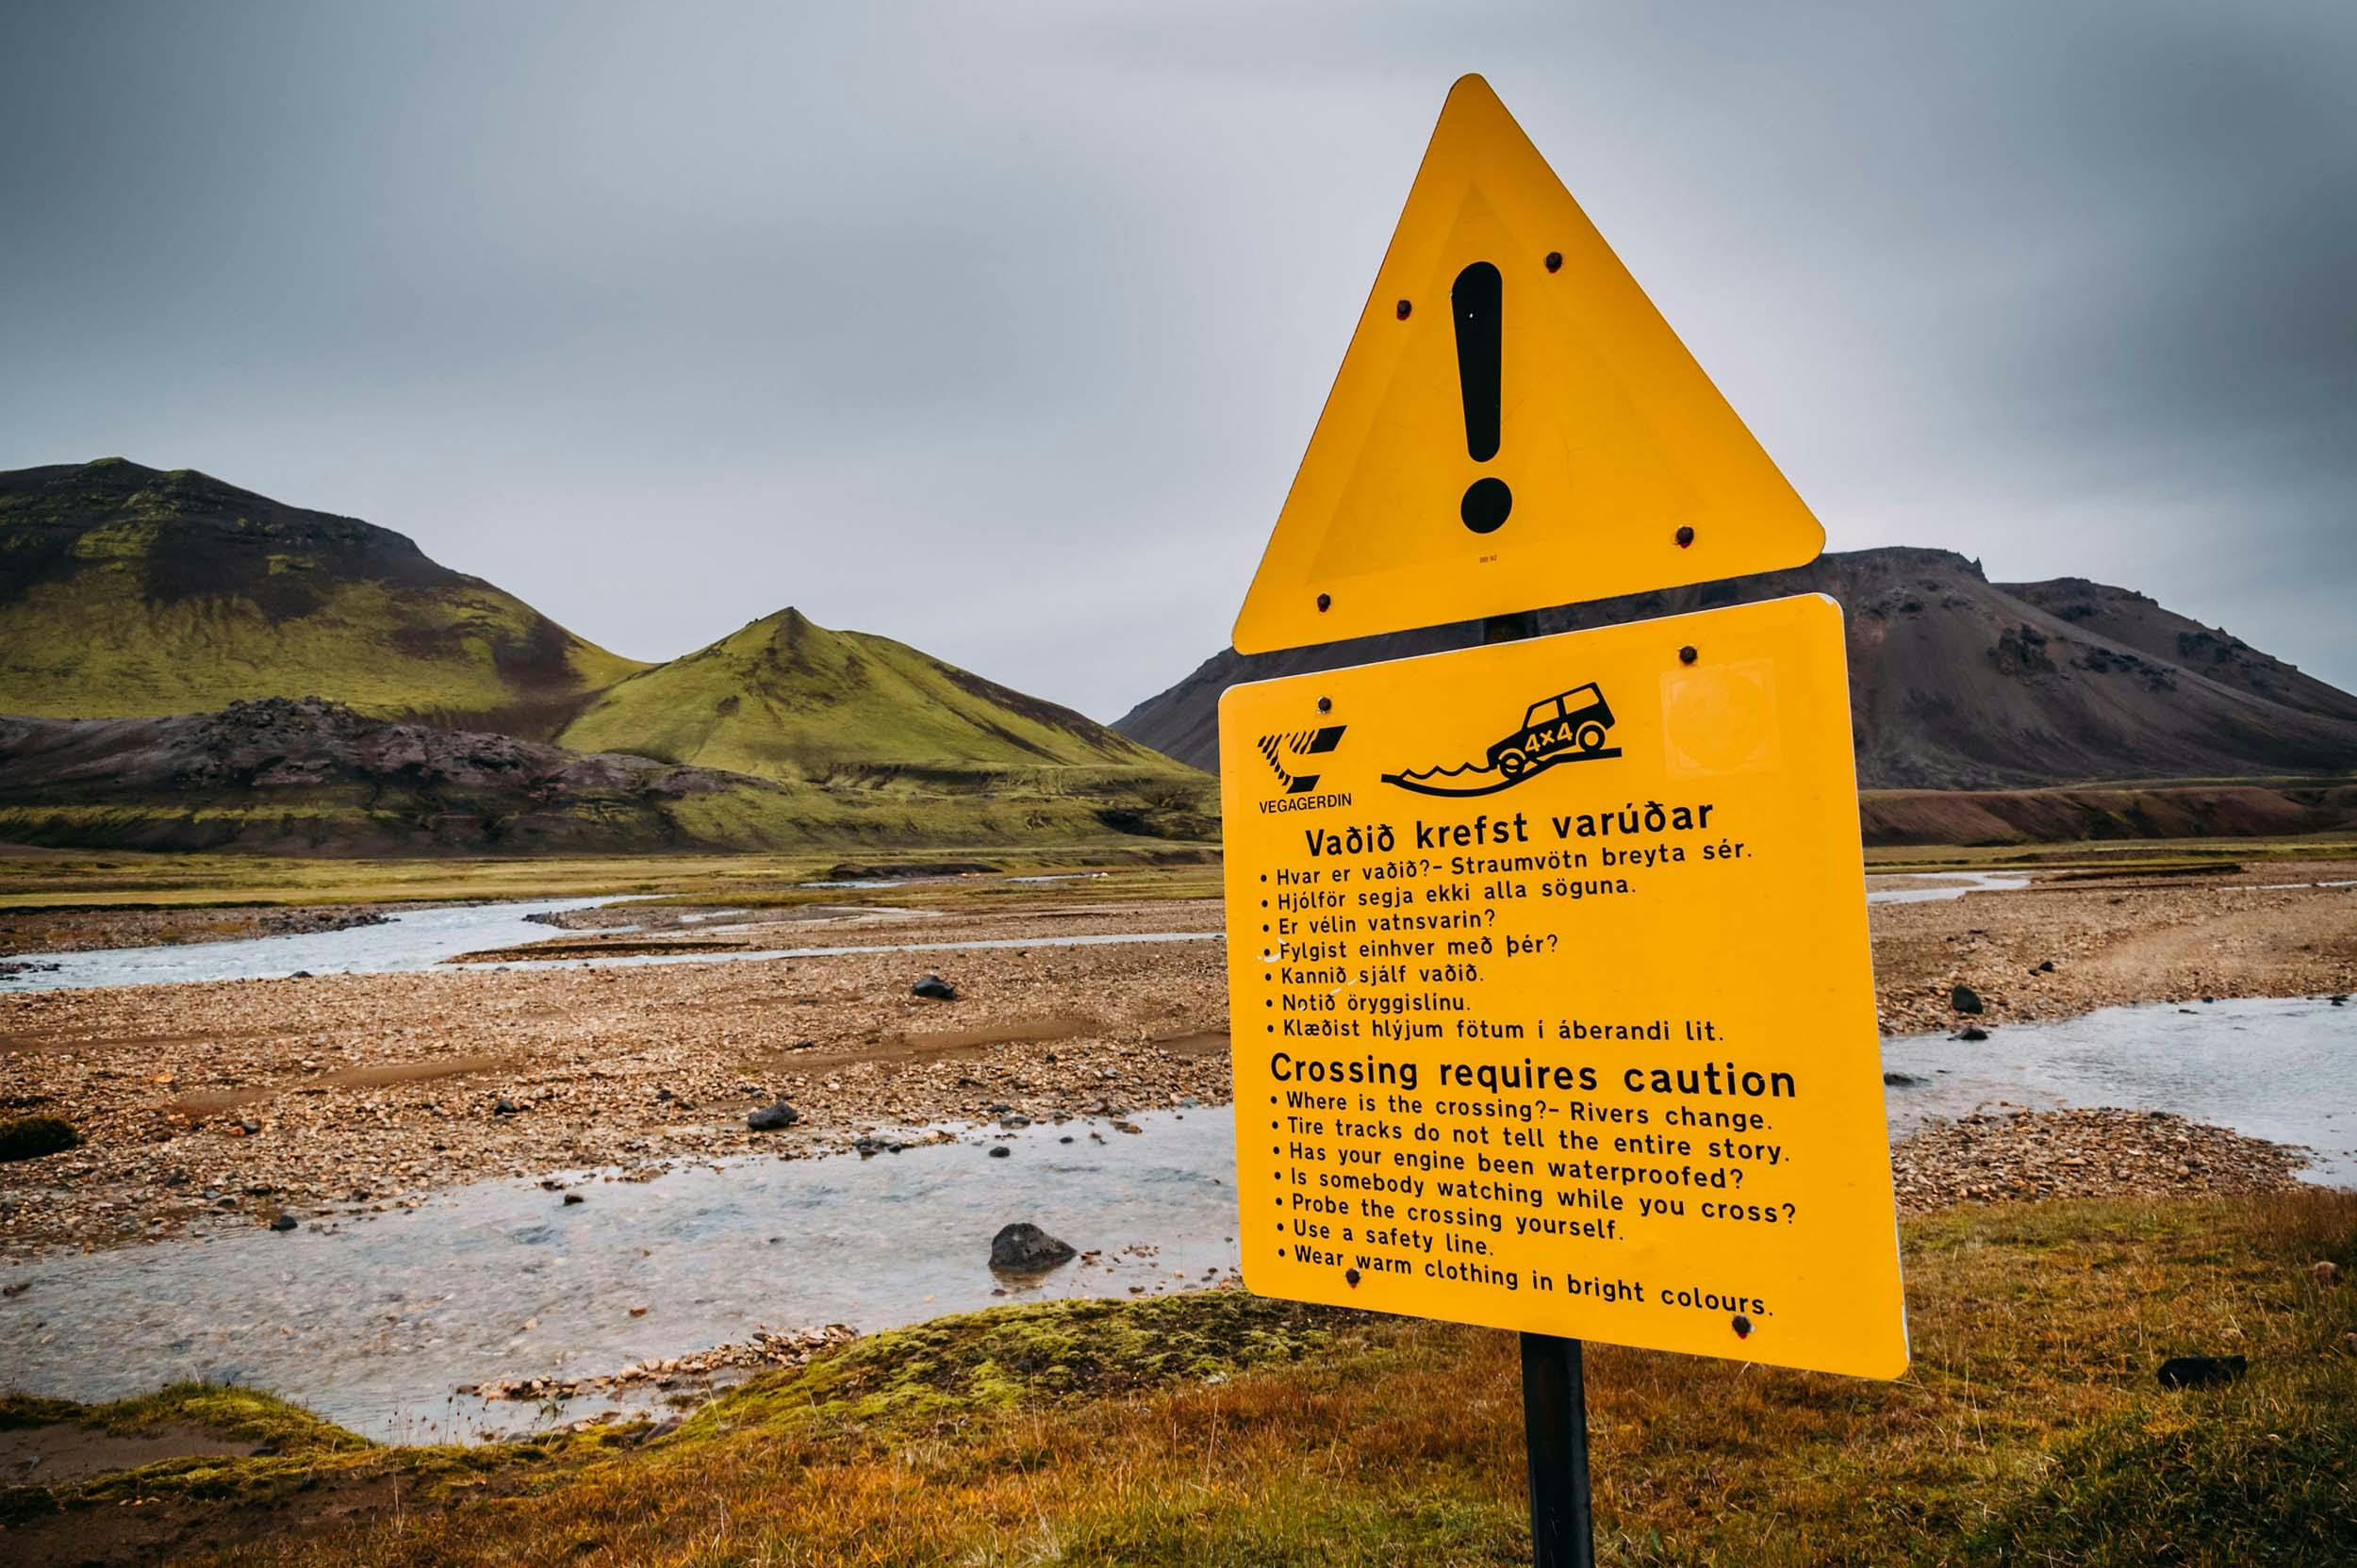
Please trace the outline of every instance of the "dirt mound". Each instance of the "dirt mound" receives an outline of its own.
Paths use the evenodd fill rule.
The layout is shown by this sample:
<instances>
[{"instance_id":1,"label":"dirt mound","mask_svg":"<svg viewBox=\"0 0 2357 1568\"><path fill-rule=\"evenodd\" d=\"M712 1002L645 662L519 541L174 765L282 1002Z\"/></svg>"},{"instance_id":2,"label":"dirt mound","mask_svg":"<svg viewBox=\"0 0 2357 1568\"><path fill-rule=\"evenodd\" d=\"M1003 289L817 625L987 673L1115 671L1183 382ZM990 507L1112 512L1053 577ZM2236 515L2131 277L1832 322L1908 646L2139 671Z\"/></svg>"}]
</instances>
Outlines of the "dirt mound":
<instances>
[{"instance_id":1,"label":"dirt mound","mask_svg":"<svg viewBox=\"0 0 2357 1568\"><path fill-rule=\"evenodd\" d=\"M345 853L572 849L593 850L694 846L703 841L674 809L699 798L784 801L781 786L715 769L675 767L637 757L578 753L509 736L371 719L334 701L272 698L196 716L94 720L0 718L0 823L19 841L153 849L266 849Z\"/></svg>"},{"instance_id":2,"label":"dirt mound","mask_svg":"<svg viewBox=\"0 0 2357 1568\"><path fill-rule=\"evenodd\" d=\"M1977 563L1945 551L1890 548L1825 555L1803 569L1385 636L1248 657L1228 650L1118 721L1114 728L1181 760L1216 768L1216 701L1234 683L1475 645L1489 636L1545 635L1801 593L1827 593L1844 605L1860 785L1871 789L1996 789L2102 781L2230 778L2357 770L2357 699L2309 678L2220 633L2202 628L2125 590L2072 580L2008 588L1988 583Z\"/></svg>"}]
</instances>

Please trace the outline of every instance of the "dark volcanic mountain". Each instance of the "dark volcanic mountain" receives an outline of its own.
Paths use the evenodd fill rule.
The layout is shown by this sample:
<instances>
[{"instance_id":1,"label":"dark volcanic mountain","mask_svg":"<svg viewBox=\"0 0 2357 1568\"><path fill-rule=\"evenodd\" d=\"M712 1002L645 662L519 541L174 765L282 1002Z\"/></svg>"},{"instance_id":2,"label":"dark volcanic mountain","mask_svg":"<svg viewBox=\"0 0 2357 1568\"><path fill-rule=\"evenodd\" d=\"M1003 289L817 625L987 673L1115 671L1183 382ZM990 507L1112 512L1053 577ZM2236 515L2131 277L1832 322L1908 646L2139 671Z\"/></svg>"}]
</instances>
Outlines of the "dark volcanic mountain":
<instances>
[{"instance_id":1,"label":"dark volcanic mountain","mask_svg":"<svg viewBox=\"0 0 2357 1568\"><path fill-rule=\"evenodd\" d=\"M2220 629L2207 627L2166 609L2146 595L2076 577L2033 583L1997 585L2000 590L2085 631L2281 705L2338 719L2357 721L2357 697L2306 675Z\"/></svg>"},{"instance_id":2,"label":"dark volcanic mountain","mask_svg":"<svg viewBox=\"0 0 2357 1568\"><path fill-rule=\"evenodd\" d=\"M775 784L717 770L669 766L636 757L576 754L541 742L368 718L340 704L271 698L209 714L104 720L0 718L0 836L25 843L150 849L265 849L284 852L387 853L453 850L719 847L693 825L722 801L783 817L790 796Z\"/></svg>"},{"instance_id":3,"label":"dark volcanic mountain","mask_svg":"<svg viewBox=\"0 0 2357 1568\"><path fill-rule=\"evenodd\" d=\"M2129 591L2072 578L2031 585L1990 585L1977 563L1945 551L1890 548L1828 554L1795 570L1561 607L1512 619L1516 632L1543 635L1812 591L1833 596L1847 611L1852 705L1863 788L2001 789L2092 781L2245 777L2357 770L2357 698L2305 676L2220 631L2200 626ZM1240 682L1464 647L1485 640L1480 623L1462 624L1249 657L1227 650L1116 722L1114 729L1178 759L1217 769L1216 706L1220 692Z\"/></svg>"},{"instance_id":4,"label":"dark volcanic mountain","mask_svg":"<svg viewBox=\"0 0 2357 1568\"><path fill-rule=\"evenodd\" d=\"M436 564L404 536L357 520L289 506L191 470L159 471L118 458L0 472L0 713L84 718L157 716L217 708L236 700L319 693L370 714L546 737L596 692L643 667L585 641L499 587Z\"/></svg>"}]
</instances>

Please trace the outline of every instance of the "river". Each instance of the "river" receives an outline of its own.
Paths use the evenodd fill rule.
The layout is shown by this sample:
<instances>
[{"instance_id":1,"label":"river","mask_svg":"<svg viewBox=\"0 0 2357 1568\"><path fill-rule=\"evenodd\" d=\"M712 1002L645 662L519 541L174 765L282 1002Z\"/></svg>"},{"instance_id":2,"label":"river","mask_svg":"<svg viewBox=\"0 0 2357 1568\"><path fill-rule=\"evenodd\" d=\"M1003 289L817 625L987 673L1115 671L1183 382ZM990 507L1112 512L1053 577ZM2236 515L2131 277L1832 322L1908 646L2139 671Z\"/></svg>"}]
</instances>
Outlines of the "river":
<instances>
[{"instance_id":1,"label":"river","mask_svg":"<svg viewBox=\"0 0 2357 1568\"><path fill-rule=\"evenodd\" d=\"M288 1395L371 1437L404 1442L473 1437L548 1420L533 1406L458 1397L459 1383L595 1374L779 1329L838 1322L871 1330L1030 1296L1188 1288L1224 1275L1237 1261L1231 1114L1210 1109L1139 1114L1133 1136L1100 1120L964 1133L964 1141L864 1159L750 1157L635 1183L590 1179L578 1207L529 1181L486 1181L438 1195L421 1207L276 1234L245 1227L111 1251L52 1254L8 1272L28 1288L0 1304L0 1387L91 1400L123 1396L183 1376L247 1381ZM1998 1027L1985 1043L1922 1035L1885 1041L1885 1066L1929 1081L1885 1092L1892 1133L1984 1108L2070 1105L2164 1110L2316 1150L2310 1180L2357 1184L2357 1007L2287 999L2114 1009L2055 1023ZM1102 1258L1027 1283L995 1278L985 1263L991 1234L1026 1219ZM572 1420L614 1404L584 1397L563 1411ZM1012 1156L991 1159L984 1145L1005 1136Z\"/></svg>"},{"instance_id":2,"label":"river","mask_svg":"<svg viewBox=\"0 0 2357 1568\"><path fill-rule=\"evenodd\" d=\"M357 974L428 971L464 953L513 948L572 934L532 917L624 901L608 897L418 908L384 905L387 922L332 932L140 948L19 956L30 968L0 978L0 991L34 991L281 978L295 974ZM510 961L509 967L554 968L812 958L879 952L918 953L1014 948L1112 945L1220 939L1220 932L1192 931L837 947L641 953L606 958ZM1946 900L1979 891L2005 891L2028 884L2027 876L1959 871L1886 880L1933 883L1930 886L1873 887L1871 877L1868 903ZM1090 879L1099 873L1010 878L1015 883ZM884 887L894 883L870 882L810 885Z\"/></svg>"}]
</instances>

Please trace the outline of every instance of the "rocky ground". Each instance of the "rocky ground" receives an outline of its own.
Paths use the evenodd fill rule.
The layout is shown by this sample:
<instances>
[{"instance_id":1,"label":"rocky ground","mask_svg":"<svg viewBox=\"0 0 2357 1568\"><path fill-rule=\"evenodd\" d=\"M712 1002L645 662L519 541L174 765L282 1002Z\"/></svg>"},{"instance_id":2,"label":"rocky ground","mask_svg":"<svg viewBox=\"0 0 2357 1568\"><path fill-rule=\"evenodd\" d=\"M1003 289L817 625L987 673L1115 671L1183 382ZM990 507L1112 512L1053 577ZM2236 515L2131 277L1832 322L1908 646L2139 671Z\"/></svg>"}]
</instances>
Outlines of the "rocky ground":
<instances>
[{"instance_id":1,"label":"rocky ground","mask_svg":"<svg viewBox=\"0 0 2357 1568\"><path fill-rule=\"evenodd\" d=\"M674 1162L759 1151L800 1154L849 1148L861 1135L942 1121L1110 1113L1228 1097L1220 944L1204 942L530 972L465 966L439 972L11 995L0 999L1 1114L56 1114L74 1122L85 1142L70 1153L0 1167L0 1256L59 1244L97 1245L170 1234L206 1218L268 1219L416 1203L423 1192L468 1180L607 1164L647 1174ZM800 1115L793 1128L765 1134L747 1130L747 1114L783 1097ZM924 1000L910 989L931 967L951 977L959 1000ZM960 933L997 937L1007 924Z\"/></svg>"},{"instance_id":2,"label":"rocky ground","mask_svg":"<svg viewBox=\"0 0 2357 1568\"><path fill-rule=\"evenodd\" d=\"M288 907L227 908L101 909L66 908L0 912L0 960L22 955L179 944L328 932L381 923L390 917L378 907L354 904L324 904Z\"/></svg>"},{"instance_id":3,"label":"rocky ground","mask_svg":"<svg viewBox=\"0 0 2357 1568\"><path fill-rule=\"evenodd\" d=\"M808 909L684 922L654 933L569 933L566 942L684 941L760 949L1003 939L1009 949L533 972L479 963L432 972L0 996L0 1115L60 1115L82 1132L78 1149L0 1167L0 1259L62 1245L99 1246L169 1235L201 1223L247 1223L415 1204L436 1187L597 1165L649 1175L673 1163L755 1152L818 1155L935 1122L1099 1114L1228 1098L1222 945L1207 940L1072 948L1021 945L1058 935L1212 931L1220 909L1209 900L1092 903L1079 887L1066 904L993 914ZM2357 887L2310 885L2347 877L2347 863L2189 880L2061 883L1941 902L1875 906L1872 920L1881 1016L1892 1032L2003 1024L2135 1001L2357 989ZM2211 1180L2288 1180L2265 1147L2144 1117L2088 1121L2071 1115L1952 1127L1901 1146L1900 1186L1909 1204L2056 1193L2211 1190ZM782 1098L799 1114L790 1129L754 1133L747 1114ZM956 986L957 1000L924 1000L909 990L930 969ZM1953 1010L1957 984L1982 1000L1977 1016Z\"/></svg>"},{"instance_id":4,"label":"rocky ground","mask_svg":"<svg viewBox=\"0 0 2357 1568\"><path fill-rule=\"evenodd\" d=\"M1920 1213L1958 1203L2083 1197L2231 1196L2296 1187L2302 1159L2296 1151L2167 1114L2113 1110L2063 1110L1970 1115L1917 1131L1893 1147L1896 1193L1903 1212Z\"/></svg>"},{"instance_id":5,"label":"rocky ground","mask_svg":"<svg viewBox=\"0 0 2357 1568\"><path fill-rule=\"evenodd\" d=\"M2064 1017L2103 1007L2148 1001L2193 1001L2207 997L2309 996L2357 990L2357 867L2344 861L2281 864L2200 877L2044 877L2019 892L1978 893L1952 901L1876 906L1871 920L1880 1016L1886 1033L1908 1033L1954 1027L1953 986L1968 985L1983 1002L1982 1024Z\"/></svg>"}]
</instances>

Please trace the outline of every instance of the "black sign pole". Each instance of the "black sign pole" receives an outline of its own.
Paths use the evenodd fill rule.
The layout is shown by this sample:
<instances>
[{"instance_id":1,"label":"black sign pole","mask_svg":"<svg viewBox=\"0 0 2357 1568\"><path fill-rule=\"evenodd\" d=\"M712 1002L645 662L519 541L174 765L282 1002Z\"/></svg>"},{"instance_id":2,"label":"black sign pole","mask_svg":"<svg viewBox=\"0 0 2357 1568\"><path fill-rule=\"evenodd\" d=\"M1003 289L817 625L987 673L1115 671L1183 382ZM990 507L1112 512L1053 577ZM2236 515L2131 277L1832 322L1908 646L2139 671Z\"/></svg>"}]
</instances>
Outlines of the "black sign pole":
<instances>
[{"instance_id":1,"label":"black sign pole","mask_svg":"<svg viewBox=\"0 0 2357 1568\"><path fill-rule=\"evenodd\" d=\"M1591 1568L1595 1562L1581 1341L1524 1331L1521 1343L1533 1553L1535 1568Z\"/></svg>"}]
</instances>

